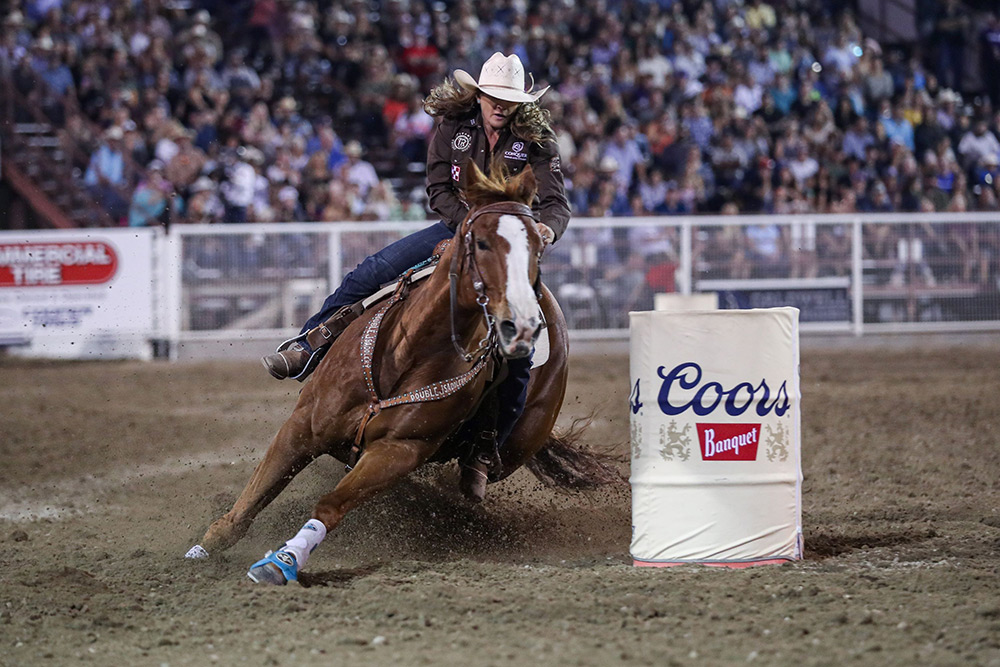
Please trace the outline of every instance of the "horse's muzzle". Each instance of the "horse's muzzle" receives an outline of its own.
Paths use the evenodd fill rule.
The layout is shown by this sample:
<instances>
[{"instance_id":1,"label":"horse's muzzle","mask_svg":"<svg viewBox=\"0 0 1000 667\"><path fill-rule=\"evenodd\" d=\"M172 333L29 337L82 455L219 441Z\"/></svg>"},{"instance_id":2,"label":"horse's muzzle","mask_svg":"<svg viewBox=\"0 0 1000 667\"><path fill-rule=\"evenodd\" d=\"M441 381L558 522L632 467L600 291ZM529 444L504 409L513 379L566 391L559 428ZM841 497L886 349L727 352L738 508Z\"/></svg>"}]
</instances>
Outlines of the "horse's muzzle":
<instances>
[{"instance_id":1,"label":"horse's muzzle","mask_svg":"<svg viewBox=\"0 0 1000 667\"><path fill-rule=\"evenodd\" d=\"M525 357L531 354L535 343L541 331L541 322L539 317L532 317L518 321L507 319L501 321L498 328L498 336L502 355L506 358L512 359Z\"/></svg>"}]
</instances>

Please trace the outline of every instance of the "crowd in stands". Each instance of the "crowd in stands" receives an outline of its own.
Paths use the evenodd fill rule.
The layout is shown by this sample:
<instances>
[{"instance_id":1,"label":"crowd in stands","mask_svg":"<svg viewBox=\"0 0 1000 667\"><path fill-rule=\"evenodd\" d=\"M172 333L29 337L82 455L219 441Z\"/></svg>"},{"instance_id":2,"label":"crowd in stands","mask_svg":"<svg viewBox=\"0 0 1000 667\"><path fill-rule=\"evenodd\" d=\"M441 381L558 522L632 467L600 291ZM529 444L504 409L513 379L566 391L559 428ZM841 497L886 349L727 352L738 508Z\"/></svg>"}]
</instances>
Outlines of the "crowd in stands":
<instances>
[{"instance_id":1,"label":"crowd in stands","mask_svg":"<svg viewBox=\"0 0 1000 667\"><path fill-rule=\"evenodd\" d=\"M207 222L425 219L421 165L434 121L421 109L422 96L457 67L475 73L492 52L517 53L538 84L554 86L542 102L552 112L574 215L592 217L731 212L770 213L999 210L1000 202L1000 34L1000 20L990 14L980 23L960 0L938 0L919 18L926 40L891 50L863 35L846 3L811 0L583 0L577 3L530 0L318 0L244 0L234 3L164 0L14 0L0 30L0 68L20 90L61 119L69 136L87 145L90 163L80 165L85 181L117 219L134 226L176 222ZM985 89L964 90L967 65L977 53ZM120 197L122 184L131 186L131 200Z\"/></svg>"}]
</instances>

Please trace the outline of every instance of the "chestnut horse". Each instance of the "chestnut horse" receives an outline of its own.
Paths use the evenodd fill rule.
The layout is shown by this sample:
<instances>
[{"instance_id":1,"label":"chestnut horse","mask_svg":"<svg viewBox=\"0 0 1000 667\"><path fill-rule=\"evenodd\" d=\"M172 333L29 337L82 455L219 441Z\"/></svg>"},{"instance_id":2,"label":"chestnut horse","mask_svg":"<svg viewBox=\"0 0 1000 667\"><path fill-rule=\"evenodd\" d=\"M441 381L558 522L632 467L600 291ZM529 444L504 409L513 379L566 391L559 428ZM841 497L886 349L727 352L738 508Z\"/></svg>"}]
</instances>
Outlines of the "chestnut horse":
<instances>
[{"instance_id":1,"label":"chestnut horse","mask_svg":"<svg viewBox=\"0 0 1000 667\"><path fill-rule=\"evenodd\" d=\"M294 579L310 553L350 510L397 482L425 462L459 457L465 446L454 438L459 426L474 415L488 382L490 358L528 356L539 333L548 336L550 354L546 364L532 369L524 412L501 450L501 463L493 472L492 481L504 478L539 454L529 468L544 480L581 487L603 474L599 463L552 432L566 389L568 341L565 320L555 299L539 280L539 262L544 245L530 210L537 183L529 167L511 180L474 173L465 195L471 209L429 278L414 286L402 300L398 291L389 304L370 307L336 341L301 392L293 413L280 429L231 510L212 524L187 557L198 558L229 548L243 536L256 515L274 499L298 472L320 455L327 454L355 464L332 491L319 499L310 522L283 548L254 565L248 574L252 580L278 584Z\"/></svg>"}]
</instances>

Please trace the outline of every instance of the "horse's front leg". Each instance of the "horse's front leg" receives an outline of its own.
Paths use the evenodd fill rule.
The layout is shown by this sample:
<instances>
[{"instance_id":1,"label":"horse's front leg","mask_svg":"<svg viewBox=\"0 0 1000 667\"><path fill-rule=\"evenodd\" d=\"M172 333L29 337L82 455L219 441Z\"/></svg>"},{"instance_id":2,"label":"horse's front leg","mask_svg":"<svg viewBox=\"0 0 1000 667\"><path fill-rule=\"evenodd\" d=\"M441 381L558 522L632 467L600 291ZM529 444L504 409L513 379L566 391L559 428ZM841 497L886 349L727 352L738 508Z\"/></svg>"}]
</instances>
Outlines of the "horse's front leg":
<instances>
[{"instance_id":1,"label":"horse's front leg","mask_svg":"<svg viewBox=\"0 0 1000 667\"><path fill-rule=\"evenodd\" d=\"M313 460L326 451L327 443L312 432L309 418L312 411L305 409L297 409L276 434L263 458L257 466L231 510L211 525L200 542L187 553L188 558L202 558L212 553L230 548L243 537L254 519L290 482L294 476Z\"/></svg>"},{"instance_id":2,"label":"horse's front leg","mask_svg":"<svg viewBox=\"0 0 1000 667\"><path fill-rule=\"evenodd\" d=\"M297 578L299 570L304 566L309 555L350 510L388 488L421 465L436 451L438 443L431 444L424 440L402 440L383 438L368 445L354 469L341 480L333 491L323 496L315 506L312 519L306 523L298 533L276 552L270 553L251 567L248 573L249 578L256 582L282 585Z\"/></svg>"},{"instance_id":3,"label":"horse's front leg","mask_svg":"<svg viewBox=\"0 0 1000 667\"><path fill-rule=\"evenodd\" d=\"M431 446L424 440L382 440L369 446L352 471L341 480L333 491L321 497L314 509L313 517L323 522L328 530L332 530L350 510L388 488L423 464L437 450L437 444Z\"/></svg>"}]
</instances>

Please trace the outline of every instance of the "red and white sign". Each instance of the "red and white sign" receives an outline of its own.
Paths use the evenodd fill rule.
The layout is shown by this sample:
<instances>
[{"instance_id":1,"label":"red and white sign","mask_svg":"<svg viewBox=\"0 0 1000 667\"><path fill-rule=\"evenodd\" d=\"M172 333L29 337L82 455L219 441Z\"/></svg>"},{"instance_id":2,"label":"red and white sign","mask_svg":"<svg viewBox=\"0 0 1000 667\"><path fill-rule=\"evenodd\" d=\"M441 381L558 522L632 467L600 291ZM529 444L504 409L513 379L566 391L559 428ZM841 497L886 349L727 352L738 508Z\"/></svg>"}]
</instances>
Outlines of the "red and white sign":
<instances>
[{"instance_id":1,"label":"red and white sign","mask_svg":"<svg viewBox=\"0 0 1000 667\"><path fill-rule=\"evenodd\" d=\"M69 241L56 243L0 243L0 287L19 287L73 285L90 285L106 283L112 280L118 268L118 257L113 247L106 242Z\"/></svg>"},{"instance_id":2,"label":"red and white sign","mask_svg":"<svg viewBox=\"0 0 1000 667\"><path fill-rule=\"evenodd\" d=\"M28 344L11 349L14 354L62 358L97 358L148 357L155 329L153 268L156 229L102 229L0 233L0 311L8 313L10 320L21 324L16 329Z\"/></svg>"},{"instance_id":3,"label":"red and white sign","mask_svg":"<svg viewBox=\"0 0 1000 667\"><path fill-rule=\"evenodd\" d=\"M702 461L756 461L760 430L760 424L709 424L697 423L697 428L701 449Z\"/></svg>"}]
</instances>

